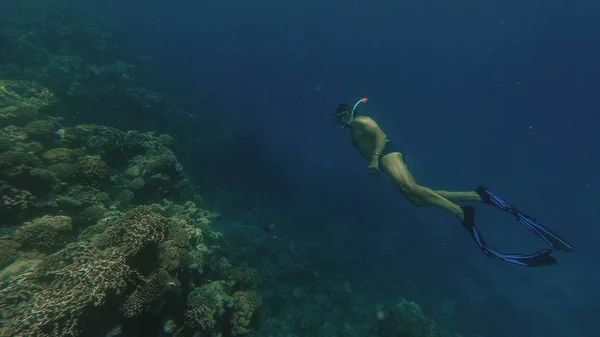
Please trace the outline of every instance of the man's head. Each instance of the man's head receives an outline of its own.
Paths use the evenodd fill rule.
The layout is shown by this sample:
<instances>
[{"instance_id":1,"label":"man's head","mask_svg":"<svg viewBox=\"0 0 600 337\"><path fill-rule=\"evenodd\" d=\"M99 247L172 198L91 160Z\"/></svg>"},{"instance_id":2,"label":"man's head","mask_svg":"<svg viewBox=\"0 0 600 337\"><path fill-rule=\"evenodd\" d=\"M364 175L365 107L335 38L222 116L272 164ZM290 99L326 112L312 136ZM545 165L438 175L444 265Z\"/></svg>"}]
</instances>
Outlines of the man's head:
<instances>
[{"instance_id":1,"label":"man's head","mask_svg":"<svg viewBox=\"0 0 600 337\"><path fill-rule=\"evenodd\" d=\"M369 100L366 98L362 98L353 105L346 103L340 104L337 108L335 112L335 116L336 122L340 125L342 130L347 128L351 126L354 121L355 117L357 114L356 107L361 103L365 103Z\"/></svg>"},{"instance_id":2,"label":"man's head","mask_svg":"<svg viewBox=\"0 0 600 337\"><path fill-rule=\"evenodd\" d=\"M339 105L335 111L335 117L337 124L341 126L343 130L344 129L350 126L353 123L356 112L355 110L353 114L353 106L347 103L344 103Z\"/></svg>"}]
</instances>

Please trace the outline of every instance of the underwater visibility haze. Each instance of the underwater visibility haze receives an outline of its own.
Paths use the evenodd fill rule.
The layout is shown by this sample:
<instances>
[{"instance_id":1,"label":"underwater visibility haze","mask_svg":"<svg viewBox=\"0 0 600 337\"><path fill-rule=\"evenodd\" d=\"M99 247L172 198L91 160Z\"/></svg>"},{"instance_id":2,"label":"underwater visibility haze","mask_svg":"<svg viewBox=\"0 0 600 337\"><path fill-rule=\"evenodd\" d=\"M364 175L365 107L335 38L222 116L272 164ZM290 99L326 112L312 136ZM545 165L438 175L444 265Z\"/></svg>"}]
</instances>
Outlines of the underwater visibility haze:
<instances>
[{"instance_id":1,"label":"underwater visibility haze","mask_svg":"<svg viewBox=\"0 0 600 337\"><path fill-rule=\"evenodd\" d=\"M600 329L600 271L595 239L600 233L600 162L597 147L600 142L600 3L593 1L444 1L334 0L287 2L269 0L217 1L19 0L0 4L0 336L134 337L138 336L219 337L595 337Z\"/></svg>"}]
</instances>

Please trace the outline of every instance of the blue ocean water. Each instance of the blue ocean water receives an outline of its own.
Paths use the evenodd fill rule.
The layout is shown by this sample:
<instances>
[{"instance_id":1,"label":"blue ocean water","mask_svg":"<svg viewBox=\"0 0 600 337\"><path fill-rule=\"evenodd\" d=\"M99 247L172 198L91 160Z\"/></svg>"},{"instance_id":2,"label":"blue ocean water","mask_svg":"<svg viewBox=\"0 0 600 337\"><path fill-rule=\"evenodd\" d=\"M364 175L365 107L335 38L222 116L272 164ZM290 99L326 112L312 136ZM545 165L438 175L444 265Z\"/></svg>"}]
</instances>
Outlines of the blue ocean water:
<instances>
[{"instance_id":1,"label":"blue ocean water","mask_svg":"<svg viewBox=\"0 0 600 337\"><path fill-rule=\"evenodd\" d=\"M342 265L357 259L327 277L350 282L360 304L364 292L383 297L406 293L435 318L462 333L474 336L594 336L599 327L593 318L598 311L598 264L594 241L600 219L597 205L600 163L597 158L599 111L600 5L593 1L331 1L288 2L255 0L208 2L200 1L124 3L104 2L104 13L117 19L131 44L160 61L160 71L173 89L204 100L200 114L218 110L220 119L242 143L219 159L218 186L238 194L232 197L260 208L262 221L276 222L303 245L333 245ZM539 269L518 268L483 256L457 221L437 209L411 207L386 180L377 183L367 174L367 164L351 147L348 134L339 131L333 120L333 111L340 102L354 102L364 96L370 99L361 112L376 119L390 138L404 148L410 168L419 183L436 188L467 191L482 182L570 240L576 247L575 254L556 254L559 266ZM493 210L481 209L480 223L488 241L508 252L538 249L544 245L512 220ZM204 160L189 153L189 161L201 166ZM321 257L335 267L335 256Z\"/></svg>"},{"instance_id":2,"label":"blue ocean water","mask_svg":"<svg viewBox=\"0 0 600 337\"><path fill-rule=\"evenodd\" d=\"M600 328L595 316L600 312L600 272L594 235L600 235L600 160L597 155L600 103L600 3L591 0L467 1L312 0L293 2L267 0L215 1L88 1L81 4L105 18L121 38L122 49L152 58L153 72L168 95L181 98L196 107L185 116L173 115L180 125L173 136L185 142L182 164L222 217L220 224L225 235L244 229L245 240L256 242L254 266L262 272L281 276L266 279L266 286L291 294L292 301L265 296L271 303L270 321L252 333L264 336L355 336L342 327L365 313L377 314L377 304L400 296L419 303L426 315L453 332L475 337L593 337ZM419 184L436 189L467 191L482 183L560 234L575 246L575 253L556 253L557 267L523 268L484 256L457 220L438 209L413 207L399 194L386 176L379 182L369 175L366 161L353 149L347 132L340 131L333 117L337 104L355 102L364 96L369 99L360 112L375 119L393 142L403 148L409 168ZM533 252L545 244L500 210L477 204L477 222L490 245L506 252ZM348 309L357 315L333 322L327 318Z\"/></svg>"}]
</instances>

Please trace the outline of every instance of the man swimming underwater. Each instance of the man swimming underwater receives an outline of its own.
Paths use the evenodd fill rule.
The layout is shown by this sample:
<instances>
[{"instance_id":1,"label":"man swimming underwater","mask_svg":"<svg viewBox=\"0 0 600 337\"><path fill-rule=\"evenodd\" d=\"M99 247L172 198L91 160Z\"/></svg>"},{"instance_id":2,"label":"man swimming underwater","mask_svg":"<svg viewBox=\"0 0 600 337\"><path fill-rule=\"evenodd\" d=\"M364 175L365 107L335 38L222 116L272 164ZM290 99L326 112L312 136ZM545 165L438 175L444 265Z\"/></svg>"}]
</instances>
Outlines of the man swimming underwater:
<instances>
[{"instance_id":1,"label":"man swimming underwater","mask_svg":"<svg viewBox=\"0 0 600 337\"><path fill-rule=\"evenodd\" d=\"M414 206L435 206L455 216L469 232L478 246L486 255L498 258L507 262L525 266L533 266L554 265L558 262L551 254L553 249L572 253L573 247L536 221L536 219L522 212L482 186L477 187L474 191L456 192L440 190L433 190L417 183L408 169L405 160L403 152L397 145L389 141L386 135L374 120L366 116L358 115L356 109L359 104L366 103L368 99L364 98L352 105L345 103L339 105L335 112L335 119L344 131L349 129L353 146L370 162L367 170L379 180L380 169L389 176L391 180L403 196ZM469 205L461 207L457 204L463 202L480 202L494 206L516 217L517 221L544 240L551 247L529 255L509 254L503 254L489 248L475 225L475 210L473 206Z\"/></svg>"}]
</instances>

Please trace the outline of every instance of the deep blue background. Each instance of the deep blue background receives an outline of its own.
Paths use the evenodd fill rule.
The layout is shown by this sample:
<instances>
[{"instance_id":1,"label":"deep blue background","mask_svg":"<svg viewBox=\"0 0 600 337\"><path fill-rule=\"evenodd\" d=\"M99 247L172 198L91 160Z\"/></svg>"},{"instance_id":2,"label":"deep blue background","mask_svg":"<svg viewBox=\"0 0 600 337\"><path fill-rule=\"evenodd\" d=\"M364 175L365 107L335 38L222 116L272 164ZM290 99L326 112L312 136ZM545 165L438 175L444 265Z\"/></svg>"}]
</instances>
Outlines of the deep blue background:
<instances>
[{"instance_id":1,"label":"deep blue background","mask_svg":"<svg viewBox=\"0 0 600 337\"><path fill-rule=\"evenodd\" d=\"M130 47L156 58L159 71L175 93L202 98L205 105L197 114L217 113L230 126L230 136L246 143L220 162L219 184L232 189L263 208L292 232L306 232L317 240L335 240L349 247L359 247L374 263L356 270L356 279L382 272L391 285L409 280L420 285L416 295L429 314L461 331L490 336L595 336L600 326L597 322L600 279L595 237L599 235L600 163L598 156L600 117L600 2L594 1L518 0L452 1L312 0L292 2L270 0L236 1L107 1L97 5L127 38ZM435 209L412 209L386 181L373 182L366 169L367 165L351 148L347 134L340 132L333 122L333 111L340 102L354 102L363 96L370 97L362 112L376 119L393 141L404 147L410 167L419 182L433 188L471 189L482 182L570 240L578 250L573 255L557 254L560 266L543 269L523 269L485 258L455 220ZM501 250L532 251L543 244L503 215L481 207L479 221L489 241ZM188 160L201 170L202 157L190 152ZM453 301L453 315L444 308Z\"/></svg>"}]
</instances>

